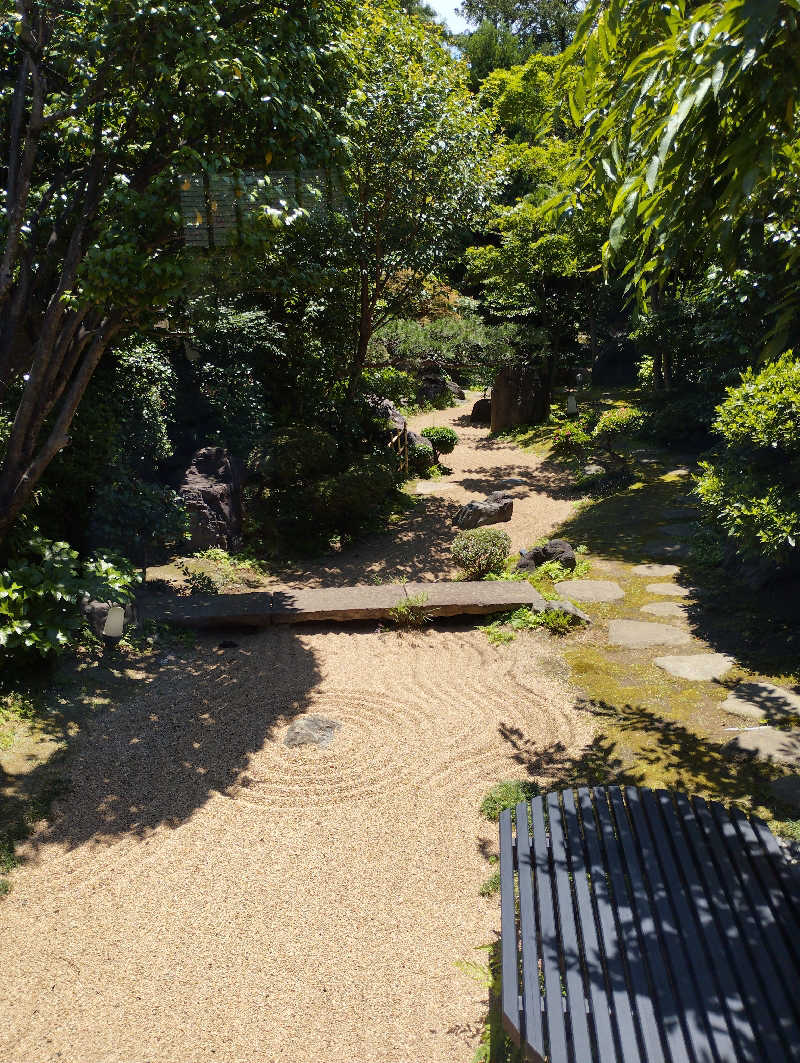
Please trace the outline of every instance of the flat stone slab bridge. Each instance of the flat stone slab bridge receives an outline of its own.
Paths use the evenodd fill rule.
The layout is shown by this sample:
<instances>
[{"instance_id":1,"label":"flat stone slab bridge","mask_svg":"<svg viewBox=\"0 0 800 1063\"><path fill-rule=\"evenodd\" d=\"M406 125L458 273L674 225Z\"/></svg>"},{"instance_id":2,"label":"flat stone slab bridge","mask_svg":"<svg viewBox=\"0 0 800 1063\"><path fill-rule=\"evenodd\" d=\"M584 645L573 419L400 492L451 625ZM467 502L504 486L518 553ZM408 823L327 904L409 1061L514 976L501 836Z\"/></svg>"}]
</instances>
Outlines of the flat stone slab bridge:
<instances>
[{"instance_id":1,"label":"flat stone slab bridge","mask_svg":"<svg viewBox=\"0 0 800 1063\"><path fill-rule=\"evenodd\" d=\"M432 617L491 614L526 607L539 611L557 607L557 603L548 602L526 581L481 581L477 582L441 582L351 586L303 589L284 588L272 591L219 595L211 597L190 596L147 613L152 620L188 628L255 627L309 622L350 621L388 618L392 609L422 594L426 595L425 610Z\"/></svg>"}]
</instances>

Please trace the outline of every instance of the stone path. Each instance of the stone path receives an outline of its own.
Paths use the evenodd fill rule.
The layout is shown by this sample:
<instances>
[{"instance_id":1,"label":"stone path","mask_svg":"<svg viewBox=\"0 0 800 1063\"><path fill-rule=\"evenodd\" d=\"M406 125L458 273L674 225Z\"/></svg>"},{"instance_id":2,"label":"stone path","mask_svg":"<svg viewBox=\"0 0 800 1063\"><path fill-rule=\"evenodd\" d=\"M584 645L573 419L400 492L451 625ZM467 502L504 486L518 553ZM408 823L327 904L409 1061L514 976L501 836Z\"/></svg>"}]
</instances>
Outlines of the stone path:
<instances>
[{"instance_id":1,"label":"stone path","mask_svg":"<svg viewBox=\"0 0 800 1063\"><path fill-rule=\"evenodd\" d=\"M636 649L659 645L684 645L692 642L692 636L684 630L665 624L635 620L617 619L609 622L609 641L610 645Z\"/></svg>"},{"instance_id":2,"label":"stone path","mask_svg":"<svg viewBox=\"0 0 800 1063\"><path fill-rule=\"evenodd\" d=\"M579 579L556 582L555 587L560 595L572 601L591 602L610 602L624 598L624 591L620 585L614 581Z\"/></svg>"},{"instance_id":3,"label":"stone path","mask_svg":"<svg viewBox=\"0 0 800 1063\"><path fill-rule=\"evenodd\" d=\"M662 617L674 619L686 619L687 616L686 607L674 602L661 602L649 603L641 607L640 612Z\"/></svg>"},{"instance_id":4,"label":"stone path","mask_svg":"<svg viewBox=\"0 0 800 1063\"><path fill-rule=\"evenodd\" d=\"M653 662L656 666L679 678L698 681L708 681L720 678L734 665L733 659L725 655L717 653L702 653L692 655L657 657Z\"/></svg>"},{"instance_id":5,"label":"stone path","mask_svg":"<svg viewBox=\"0 0 800 1063\"><path fill-rule=\"evenodd\" d=\"M290 588L266 592L221 595L202 599L189 597L166 606L150 615L155 621L186 628L207 629L242 626L260 628L276 625L312 622L337 622L388 618L392 610L414 598L425 595L424 608L430 616L482 615L513 610L524 606L543 612L549 604L527 581L460 582L389 584L295 590Z\"/></svg>"}]
</instances>

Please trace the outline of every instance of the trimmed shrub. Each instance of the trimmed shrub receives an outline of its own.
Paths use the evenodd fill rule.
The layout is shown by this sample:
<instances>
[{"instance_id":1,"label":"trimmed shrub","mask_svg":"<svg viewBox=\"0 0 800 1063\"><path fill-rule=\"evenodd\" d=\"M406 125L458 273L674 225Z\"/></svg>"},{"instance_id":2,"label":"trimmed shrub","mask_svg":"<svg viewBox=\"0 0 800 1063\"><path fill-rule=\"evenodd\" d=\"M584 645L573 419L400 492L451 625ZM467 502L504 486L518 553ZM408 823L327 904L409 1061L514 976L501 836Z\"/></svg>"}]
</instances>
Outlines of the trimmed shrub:
<instances>
[{"instance_id":1,"label":"trimmed shrub","mask_svg":"<svg viewBox=\"0 0 800 1063\"><path fill-rule=\"evenodd\" d=\"M506 532L490 528L479 528L458 532L452 546L452 555L455 562L469 579L479 580L491 573L501 573L510 552L511 544L510 536Z\"/></svg>"},{"instance_id":2,"label":"trimmed shrub","mask_svg":"<svg viewBox=\"0 0 800 1063\"><path fill-rule=\"evenodd\" d=\"M551 446L554 453L566 456L584 456L592 439L578 424L562 424L553 431Z\"/></svg>"},{"instance_id":3,"label":"trimmed shrub","mask_svg":"<svg viewBox=\"0 0 800 1063\"><path fill-rule=\"evenodd\" d=\"M411 444L409 446L409 471L411 475L422 475L428 472L435 461L435 456L430 447Z\"/></svg>"},{"instance_id":4,"label":"trimmed shrub","mask_svg":"<svg viewBox=\"0 0 800 1063\"><path fill-rule=\"evenodd\" d=\"M713 429L723 442L720 451L700 465L703 470L696 489L707 511L733 539L742 552L784 564L800 557L800 361L790 351L759 373L747 369L739 386L728 390L727 399L720 405Z\"/></svg>"},{"instance_id":5,"label":"trimmed shrub","mask_svg":"<svg viewBox=\"0 0 800 1063\"><path fill-rule=\"evenodd\" d=\"M636 407L622 406L607 411L601 416L593 432L593 437L607 447L624 438L631 438L641 435L646 428L648 417L646 412Z\"/></svg>"},{"instance_id":6,"label":"trimmed shrub","mask_svg":"<svg viewBox=\"0 0 800 1063\"><path fill-rule=\"evenodd\" d=\"M458 443L459 439L457 433L452 429L445 427L428 427L421 432L422 436L430 441L433 448L435 461L438 462L440 456L450 454Z\"/></svg>"}]
</instances>

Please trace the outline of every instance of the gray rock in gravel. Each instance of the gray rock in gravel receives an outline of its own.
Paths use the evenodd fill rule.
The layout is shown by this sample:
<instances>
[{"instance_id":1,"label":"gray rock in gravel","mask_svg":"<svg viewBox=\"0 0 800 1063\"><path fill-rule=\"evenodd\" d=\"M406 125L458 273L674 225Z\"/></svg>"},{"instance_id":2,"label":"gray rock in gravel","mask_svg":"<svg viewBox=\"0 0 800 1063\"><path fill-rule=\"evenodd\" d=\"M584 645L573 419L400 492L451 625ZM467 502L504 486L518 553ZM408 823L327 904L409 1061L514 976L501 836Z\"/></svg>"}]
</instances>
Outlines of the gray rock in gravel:
<instances>
[{"instance_id":1,"label":"gray rock in gravel","mask_svg":"<svg viewBox=\"0 0 800 1063\"><path fill-rule=\"evenodd\" d=\"M587 624L591 624L592 620L588 615L579 609L571 602L560 600L562 601L555 601L547 602L546 609L552 611L568 614L577 618Z\"/></svg>"},{"instance_id":2,"label":"gray rock in gravel","mask_svg":"<svg viewBox=\"0 0 800 1063\"><path fill-rule=\"evenodd\" d=\"M666 578L679 574L680 568L676 565L653 563L647 563L634 566L632 572L637 575L645 577L652 577L657 578L661 577Z\"/></svg>"},{"instance_id":3,"label":"gray rock in gravel","mask_svg":"<svg viewBox=\"0 0 800 1063\"><path fill-rule=\"evenodd\" d=\"M500 491L490 494L485 500L474 500L468 503L458 511L453 521L454 525L463 530L510 521L513 513L513 498L504 491Z\"/></svg>"},{"instance_id":4,"label":"gray rock in gravel","mask_svg":"<svg viewBox=\"0 0 800 1063\"><path fill-rule=\"evenodd\" d=\"M574 570L577 560L574 550L569 543L561 539L554 539L540 546L534 547L527 551L521 553L521 557L517 564L517 569L531 570L549 561L558 561L565 569Z\"/></svg>"},{"instance_id":5,"label":"gray rock in gravel","mask_svg":"<svg viewBox=\"0 0 800 1063\"><path fill-rule=\"evenodd\" d=\"M341 726L339 722L320 715L311 714L300 718L294 721L289 725L284 740L284 744L289 747L298 747L306 745L315 745L319 748L324 748L330 745L336 732Z\"/></svg>"},{"instance_id":6,"label":"gray rock in gravel","mask_svg":"<svg viewBox=\"0 0 800 1063\"><path fill-rule=\"evenodd\" d=\"M800 697L797 693L770 683L761 681L740 683L721 706L725 711L752 721L764 720L771 722L788 717L800 716Z\"/></svg>"},{"instance_id":7,"label":"gray rock in gravel","mask_svg":"<svg viewBox=\"0 0 800 1063\"><path fill-rule=\"evenodd\" d=\"M609 644L626 648L635 649L658 645L685 645L691 643L692 639L688 632L665 624L632 620L612 620L609 625Z\"/></svg>"},{"instance_id":8,"label":"gray rock in gravel","mask_svg":"<svg viewBox=\"0 0 800 1063\"><path fill-rule=\"evenodd\" d=\"M653 664L678 678L697 681L708 681L719 678L729 671L734 663L733 659L725 655L716 653L704 653L699 654L668 656L655 658Z\"/></svg>"},{"instance_id":9,"label":"gray rock in gravel","mask_svg":"<svg viewBox=\"0 0 800 1063\"><path fill-rule=\"evenodd\" d=\"M612 581L598 580L577 580L561 581L555 584L555 588L559 595L570 600L585 602L608 602L623 599L625 593L618 583Z\"/></svg>"},{"instance_id":10,"label":"gray rock in gravel","mask_svg":"<svg viewBox=\"0 0 800 1063\"><path fill-rule=\"evenodd\" d=\"M764 726L741 732L725 747L732 753L748 753L763 761L800 767L800 730L784 730L769 726Z\"/></svg>"},{"instance_id":11,"label":"gray rock in gravel","mask_svg":"<svg viewBox=\"0 0 800 1063\"><path fill-rule=\"evenodd\" d=\"M675 602L668 601L666 602L660 602L650 603L641 607L640 611L648 614L671 619L686 619L687 615L686 607Z\"/></svg>"},{"instance_id":12,"label":"gray rock in gravel","mask_svg":"<svg viewBox=\"0 0 800 1063\"><path fill-rule=\"evenodd\" d=\"M647 592L654 594L666 595L674 597L687 597L691 592L687 589L676 584L658 583L656 584L650 584L646 586Z\"/></svg>"}]
</instances>

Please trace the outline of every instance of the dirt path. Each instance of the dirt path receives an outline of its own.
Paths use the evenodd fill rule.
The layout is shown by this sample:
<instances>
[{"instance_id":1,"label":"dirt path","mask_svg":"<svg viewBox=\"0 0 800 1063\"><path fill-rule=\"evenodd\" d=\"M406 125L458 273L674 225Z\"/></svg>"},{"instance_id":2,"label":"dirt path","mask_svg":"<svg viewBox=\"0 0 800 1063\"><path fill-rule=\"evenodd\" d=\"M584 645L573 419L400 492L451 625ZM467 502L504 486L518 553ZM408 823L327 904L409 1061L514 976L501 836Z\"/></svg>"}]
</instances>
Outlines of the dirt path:
<instances>
[{"instance_id":1,"label":"dirt path","mask_svg":"<svg viewBox=\"0 0 800 1063\"><path fill-rule=\"evenodd\" d=\"M182 655L143 666L138 695L93 717L74 743L71 784L50 826L39 830L25 848L13 891L0 907L4 986L0 1008L0 1058L11 1063L298 1063L468 1063L486 1006L486 990L461 970L458 961L483 962L500 925L497 899L478 896L496 833L478 814L479 801L494 781L536 771L537 750L578 751L591 737L587 720L575 707L561 655L545 633L529 633L507 646L490 647L483 632L455 624L412 636L364 627L263 631L222 650L210 636ZM508 476L525 482L510 530L516 547L526 545L558 521L569 504L549 495L537 457L486 440L486 432L457 424L463 443L449 459L454 471L438 496L427 496L393 537L376 536L356 552L307 572L307 582L347 582L400 574L427 579L448 572L451 513L465 498L484 494ZM286 727L307 711L326 715L341 725L328 749L284 746ZM424 418L425 423L457 423L463 409Z\"/></svg>"},{"instance_id":2,"label":"dirt path","mask_svg":"<svg viewBox=\"0 0 800 1063\"><path fill-rule=\"evenodd\" d=\"M328 586L384 580L428 580L454 578L455 574L450 557L450 547L455 533L451 523L456 512L466 502L505 487L516 498L512 523L502 526L511 534L513 551L528 547L567 517L574 507L574 499L565 497L563 474L536 454L524 451L509 441L490 439L488 427L471 425L468 415L477 392L456 408L410 417L408 426L418 431L431 425L453 427L461 440L453 452L442 460L452 470L440 480L418 481L414 495L418 503L389 533L368 536L353 549L283 570L273 582L297 586Z\"/></svg>"}]
</instances>

